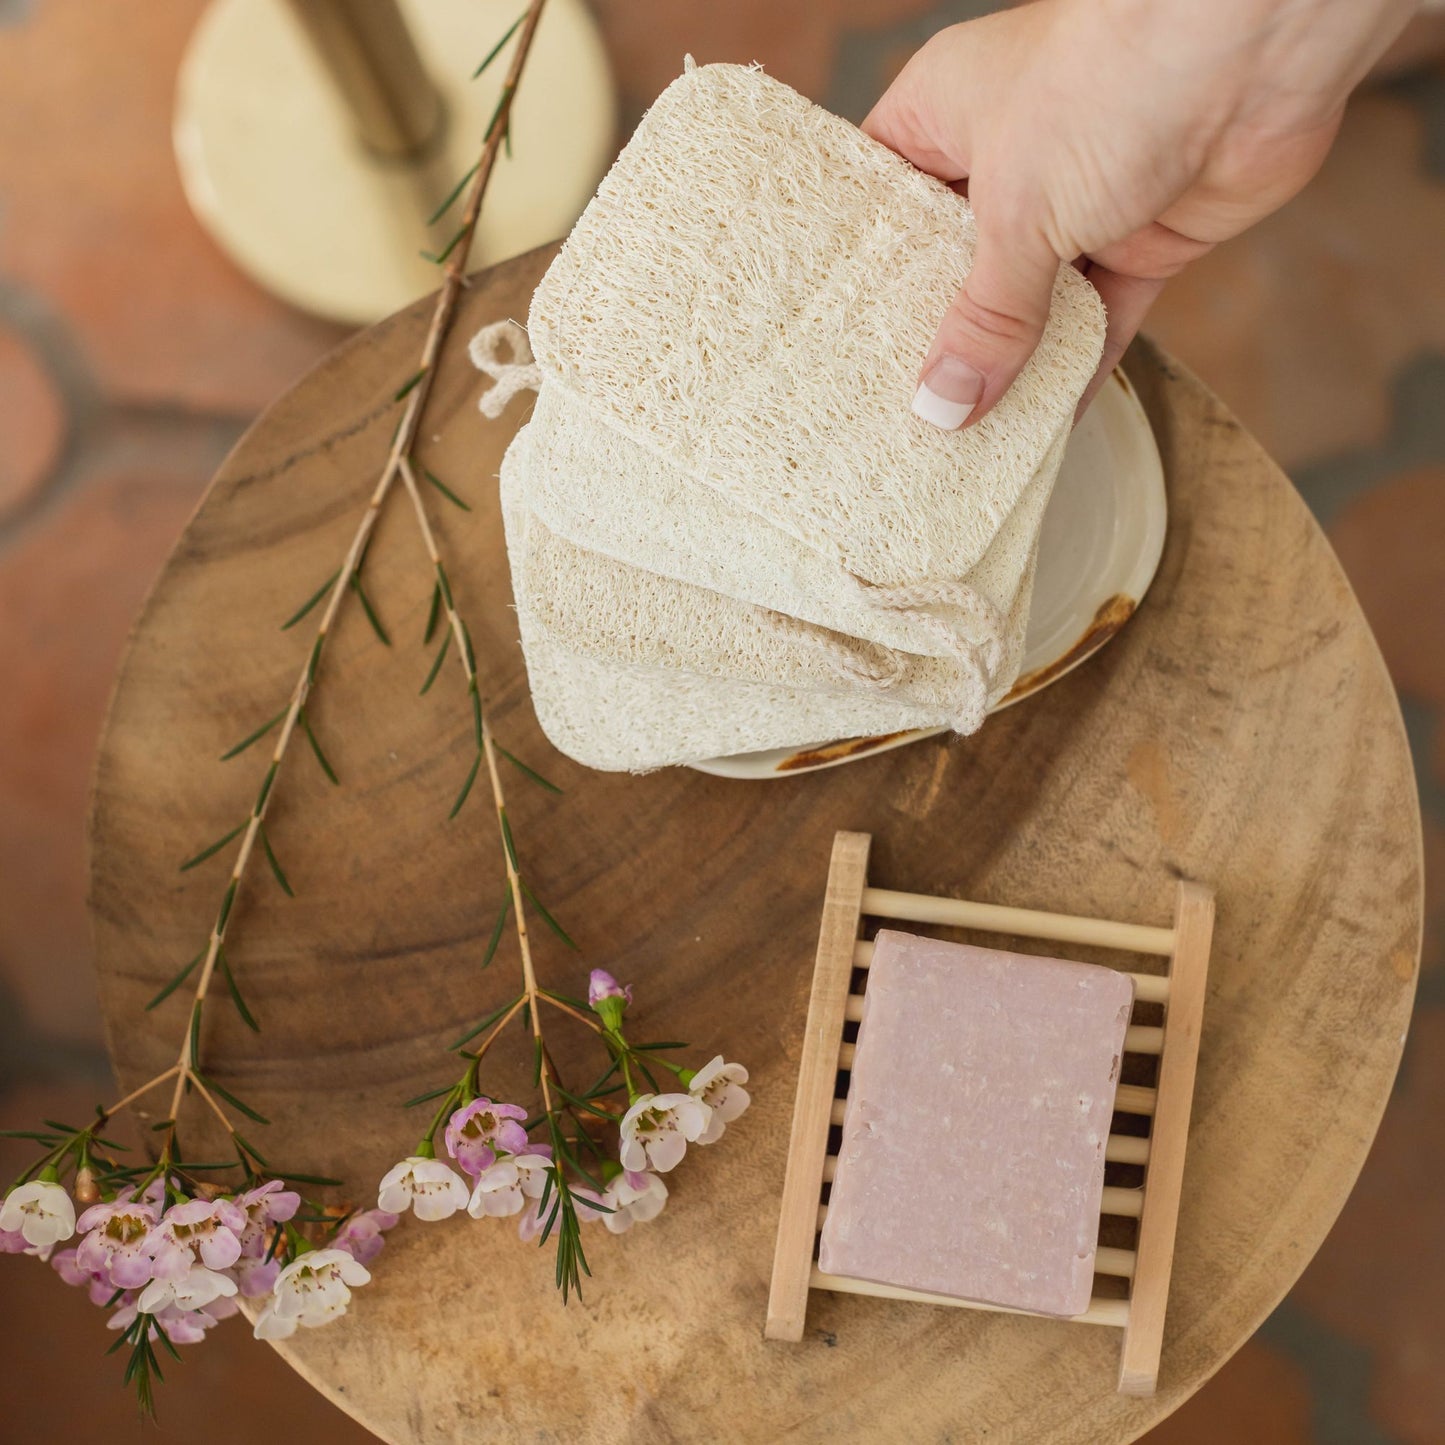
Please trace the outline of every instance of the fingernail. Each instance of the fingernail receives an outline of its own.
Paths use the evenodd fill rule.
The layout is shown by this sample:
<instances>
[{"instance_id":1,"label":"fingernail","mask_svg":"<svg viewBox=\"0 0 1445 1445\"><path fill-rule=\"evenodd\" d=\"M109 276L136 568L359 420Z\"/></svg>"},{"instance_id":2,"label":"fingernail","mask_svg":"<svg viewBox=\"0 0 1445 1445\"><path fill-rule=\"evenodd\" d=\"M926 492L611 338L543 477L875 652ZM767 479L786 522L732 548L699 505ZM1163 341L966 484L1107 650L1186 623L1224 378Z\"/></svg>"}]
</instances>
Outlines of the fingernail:
<instances>
[{"instance_id":1,"label":"fingernail","mask_svg":"<svg viewBox=\"0 0 1445 1445\"><path fill-rule=\"evenodd\" d=\"M922 419L943 429L954 430L962 426L975 408L984 388L984 377L974 368L955 356L943 356L934 362L926 371L912 401L912 411Z\"/></svg>"}]
</instances>

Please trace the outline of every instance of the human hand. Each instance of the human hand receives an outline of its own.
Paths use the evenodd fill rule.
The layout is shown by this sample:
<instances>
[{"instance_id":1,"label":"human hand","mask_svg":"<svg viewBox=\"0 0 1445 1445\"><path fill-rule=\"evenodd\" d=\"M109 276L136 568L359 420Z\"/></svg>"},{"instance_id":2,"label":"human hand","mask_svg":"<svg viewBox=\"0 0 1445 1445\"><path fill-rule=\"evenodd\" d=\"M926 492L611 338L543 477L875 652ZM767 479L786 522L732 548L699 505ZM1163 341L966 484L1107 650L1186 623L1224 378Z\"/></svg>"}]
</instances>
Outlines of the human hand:
<instances>
[{"instance_id":1,"label":"human hand","mask_svg":"<svg viewBox=\"0 0 1445 1445\"><path fill-rule=\"evenodd\" d=\"M966 191L975 212L978 238L973 270L944 319L922 368L914 411L949 430L978 421L1004 394L1035 349L1045 323L1059 263L1076 263L1097 288L1109 316L1102 364L1080 406L1081 412L1120 357L1167 279L1216 244L1246 229L1297 193L1319 168L1334 138L1348 94L1413 13L1415 0L1109 0L1038 0L1028 5L944 29L917 52L862 125L866 132L937 178Z\"/></svg>"}]
</instances>

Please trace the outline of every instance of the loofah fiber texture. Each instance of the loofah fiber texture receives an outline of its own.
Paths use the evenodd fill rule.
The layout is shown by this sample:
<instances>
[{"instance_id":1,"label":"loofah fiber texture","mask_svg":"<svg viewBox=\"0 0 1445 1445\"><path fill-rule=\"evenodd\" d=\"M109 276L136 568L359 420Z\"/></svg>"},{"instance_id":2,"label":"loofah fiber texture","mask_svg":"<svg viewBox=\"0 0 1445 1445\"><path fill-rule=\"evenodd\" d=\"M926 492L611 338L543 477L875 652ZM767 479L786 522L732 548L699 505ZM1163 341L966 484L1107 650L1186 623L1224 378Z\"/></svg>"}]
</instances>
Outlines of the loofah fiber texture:
<instances>
[{"instance_id":1,"label":"loofah fiber texture","mask_svg":"<svg viewBox=\"0 0 1445 1445\"><path fill-rule=\"evenodd\" d=\"M874 692L835 693L802 691L772 683L710 677L687 670L607 661L577 652L554 637L531 609L532 598L518 580L534 520L521 503L513 466L504 461L502 472L503 515L529 686L539 723L553 744L573 759L600 770L641 772L732 753L784 747L801 747L827 740L943 725L937 715Z\"/></svg>"},{"instance_id":2,"label":"loofah fiber texture","mask_svg":"<svg viewBox=\"0 0 1445 1445\"><path fill-rule=\"evenodd\" d=\"M956 717L959 683L957 661L895 652L704 589L626 565L554 535L529 508L534 434L526 427L514 441L505 461L508 489L529 512L524 543L512 558L514 590L538 623L560 645L598 660L680 670L712 677L783 684L795 690L847 693L865 685L930 713L933 720L971 731L982 719ZM1006 664L978 682L985 706L1006 692L1017 673L1030 599L1016 594L1003 633Z\"/></svg>"},{"instance_id":3,"label":"loofah fiber texture","mask_svg":"<svg viewBox=\"0 0 1445 1445\"><path fill-rule=\"evenodd\" d=\"M1045 337L1006 397L976 426L950 434L916 418L907 406L934 327L971 267L975 230L968 202L866 136L755 69L722 65L695 68L665 89L604 181L533 297L528 330L541 375L584 400L593 420L614 427L691 479L820 553L843 574L879 587L910 587L962 578L978 563L1069 420L1101 354L1105 318L1095 290L1071 267L1061 267ZM614 503L627 515L631 478L618 475Z\"/></svg>"},{"instance_id":4,"label":"loofah fiber texture","mask_svg":"<svg viewBox=\"0 0 1445 1445\"><path fill-rule=\"evenodd\" d=\"M527 478L527 506L555 535L630 564L841 633L909 653L956 658L961 645L985 643L987 629L975 615L938 603L925 608L889 608L819 553L780 530L740 512L716 492L690 483L678 469L656 465L622 433L591 423L584 403L561 389L544 385L528 428L534 440ZM1068 438L1061 433L982 558L961 581L988 605L990 615L1006 616L1014 606L1026 562L1035 544ZM628 478L627 504L617 503L618 477Z\"/></svg>"}]
</instances>

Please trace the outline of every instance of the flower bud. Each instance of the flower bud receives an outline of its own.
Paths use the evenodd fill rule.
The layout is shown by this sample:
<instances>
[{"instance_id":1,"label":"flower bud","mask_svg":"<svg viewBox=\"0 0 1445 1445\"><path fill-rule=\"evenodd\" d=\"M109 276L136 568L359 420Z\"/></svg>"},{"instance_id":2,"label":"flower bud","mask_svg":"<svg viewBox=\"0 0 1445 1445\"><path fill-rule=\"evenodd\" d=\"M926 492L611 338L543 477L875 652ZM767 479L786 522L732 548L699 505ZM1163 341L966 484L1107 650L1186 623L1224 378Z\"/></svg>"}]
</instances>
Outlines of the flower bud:
<instances>
[{"instance_id":1,"label":"flower bud","mask_svg":"<svg viewBox=\"0 0 1445 1445\"><path fill-rule=\"evenodd\" d=\"M593 1011L597 1013L608 1031L616 1032L620 1027L622 1018L632 999L631 985L621 986L610 973L602 969L593 969L589 977L588 1002Z\"/></svg>"},{"instance_id":2,"label":"flower bud","mask_svg":"<svg viewBox=\"0 0 1445 1445\"><path fill-rule=\"evenodd\" d=\"M99 1202L100 1192L92 1170L87 1166L78 1170L74 1180L73 1194L77 1203L89 1205Z\"/></svg>"}]
</instances>

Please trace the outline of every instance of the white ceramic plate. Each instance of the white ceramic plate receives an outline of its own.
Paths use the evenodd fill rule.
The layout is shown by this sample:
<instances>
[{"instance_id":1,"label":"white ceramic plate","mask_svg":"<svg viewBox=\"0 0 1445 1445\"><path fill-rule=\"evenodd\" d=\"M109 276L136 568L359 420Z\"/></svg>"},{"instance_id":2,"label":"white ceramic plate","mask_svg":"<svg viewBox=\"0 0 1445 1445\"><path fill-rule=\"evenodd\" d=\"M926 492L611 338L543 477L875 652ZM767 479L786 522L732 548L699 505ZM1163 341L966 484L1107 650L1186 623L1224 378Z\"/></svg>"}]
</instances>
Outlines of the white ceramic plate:
<instances>
[{"instance_id":1,"label":"white ceramic plate","mask_svg":"<svg viewBox=\"0 0 1445 1445\"><path fill-rule=\"evenodd\" d=\"M1117 370L1073 432L1042 527L1037 574L1022 666L1017 683L995 710L1012 705L1062 677L1108 642L1122 627L1142 600L1159 564L1167 526L1167 505L1160 456L1144 410L1123 372ZM937 735L944 728L932 728L790 748L743 753L693 764L698 770L719 776L749 779L776 778L843 764Z\"/></svg>"}]
</instances>

